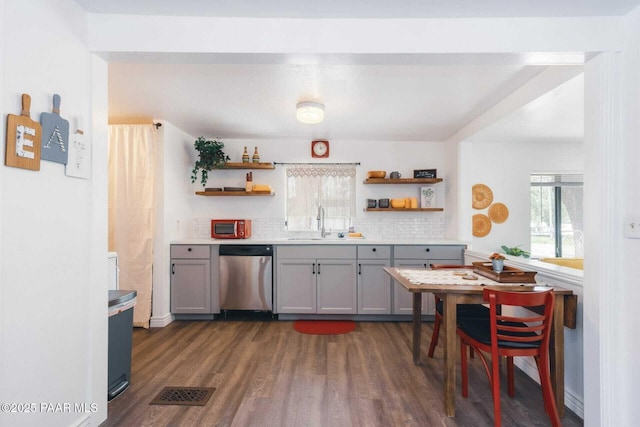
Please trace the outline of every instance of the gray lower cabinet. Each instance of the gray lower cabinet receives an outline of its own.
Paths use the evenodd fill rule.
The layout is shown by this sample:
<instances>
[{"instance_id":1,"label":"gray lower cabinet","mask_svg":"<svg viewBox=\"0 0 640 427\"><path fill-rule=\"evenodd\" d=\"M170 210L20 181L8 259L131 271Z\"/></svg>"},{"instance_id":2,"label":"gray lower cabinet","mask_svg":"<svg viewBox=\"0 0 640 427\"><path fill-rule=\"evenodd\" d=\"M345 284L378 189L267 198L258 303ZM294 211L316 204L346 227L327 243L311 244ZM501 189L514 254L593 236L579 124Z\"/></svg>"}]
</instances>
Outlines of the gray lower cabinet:
<instances>
[{"instance_id":1,"label":"gray lower cabinet","mask_svg":"<svg viewBox=\"0 0 640 427\"><path fill-rule=\"evenodd\" d=\"M279 256L276 265L276 275L277 279L276 284L277 287L276 292L277 309L279 313L316 313L316 288L315 259L281 259Z\"/></svg>"},{"instance_id":2,"label":"gray lower cabinet","mask_svg":"<svg viewBox=\"0 0 640 427\"><path fill-rule=\"evenodd\" d=\"M463 264L464 260L464 245L399 245L394 247L394 258L393 263L394 267L405 268L427 268L431 263L452 264ZM405 290L400 284L393 283L393 297L394 301L393 310L393 314L412 314L412 307L413 303L411 293ZM422 313L426 315L435 315L435 300L432 293L422 293Z\"/></svg>"},{"instance_id":3,"label":"gray lower cabinet","mask_svg":"<svg viewBox=\"0 0 640 427\"><path fill-rule=\"evenodd\" d=\"M391 303L391 277L382 269L391 265L391 246L363 245L357 248L358 264L357 282L358 300L357 314L391 314L392 310Z\"/></svg>"},{"instance_id":4,"label":"gray lower cabinet","mask_svg":"<svg viewBox=\"0 0 640 427\"><path fill-rule=\"evenodd\" d=\"M356 269L356 247L322 245L312 246L287 246L276 247L276 297L278 313L307 314L355 314L357 310Z\"/></svg>"},{"instance_id":5,"label":"gray lower cabinet","mask_svg":"<svg viewBox=\"0 0 640 427\"><path fill-rule=\"evenodd\" d=\"M212 262L210 245L171 245L171 312L178 314L212 314L212 281L211 268Z\"/></svg>"}]
</instances>

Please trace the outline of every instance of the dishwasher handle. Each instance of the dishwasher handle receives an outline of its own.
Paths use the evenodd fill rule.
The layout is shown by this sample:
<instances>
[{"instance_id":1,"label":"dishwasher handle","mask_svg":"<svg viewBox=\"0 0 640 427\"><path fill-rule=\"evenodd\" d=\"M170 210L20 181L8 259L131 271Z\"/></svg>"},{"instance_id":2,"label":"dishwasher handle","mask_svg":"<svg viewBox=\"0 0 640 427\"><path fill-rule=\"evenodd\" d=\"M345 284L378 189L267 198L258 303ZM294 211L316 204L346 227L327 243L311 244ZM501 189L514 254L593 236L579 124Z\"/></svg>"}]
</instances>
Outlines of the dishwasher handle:
<instances>
[{"instance_id":1,"label":"dishwasher handle","mask_svg":"<svg viewBox=\"0 0 640 427\"><path fill-rule=\"evenodd\" d=\"M273 245L232 245L223 245L225 244L219 246L219 255L222 256L273 256Z\"/></svg>"}]
</instances>

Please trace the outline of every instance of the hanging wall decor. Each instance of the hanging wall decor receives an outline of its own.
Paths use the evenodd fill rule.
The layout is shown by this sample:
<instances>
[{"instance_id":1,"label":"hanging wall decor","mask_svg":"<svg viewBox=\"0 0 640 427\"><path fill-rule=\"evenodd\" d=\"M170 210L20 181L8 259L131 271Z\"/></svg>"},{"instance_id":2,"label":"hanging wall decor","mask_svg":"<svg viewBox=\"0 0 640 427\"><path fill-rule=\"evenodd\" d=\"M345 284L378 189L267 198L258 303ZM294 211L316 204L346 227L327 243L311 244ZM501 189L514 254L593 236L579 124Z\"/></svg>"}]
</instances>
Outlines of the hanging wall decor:
<instances>
[{"instance_id":1,"label":"hanging wall decor","mask_svg":"<svg viewBox=\"0 0 640 427\"><path fill-rule=\"evenodd\" d=\"M27 94L22 94L22 111L20 116L11 114L7 115L6 149L5 156L5 165L8 166L32 170L40 171L41 145L41 139L42 131L40 123L30 119L30 111L31 97Z\"/></svg>"},{"instance_id":2,"label":"hanging wall decor","mask_svg":"<svg viewBox=\"0 0 640 427\"><path fill-rule=\"evenodd\" d=\"M472 220L472 230L473 236L478 237L485 237L490 233L492 226L490 219L486 215L482 214L474 214Z\"/></svg>"},{"instance_id":3,"label":"hanging wall decor","mask_svg":"<svg viewBox=\"0 0 640 427\"><path fill-rule=\"evenodd\" d=\"M66 164L68 159L69 127L69 122L60 116L60 106L61 100L60 95L54 93L53 98L53 113L41 113L40 120L42 127L42 159L64 164Z\"/></svg>"},{"instance_id":4,"label":"hanging wall decor","mask_svg":"<svg viewBox=\"0 0 640 427\"><path fill-rule=\"evenodd\" d=\"M89 143L85 138L82 121L79 117L76 121L76 131L70 138L68 149L68 158L65 169L65 174L68 176L86 179L89 179L89 168L91 160L91 147Z\"/></svg>"},{"instance_id":5,"label":"hanging wall decor","mask_svg":"<svg viewBox=\"0 0 640 427\"><path fill-rule=\"evenodd\" d=\"M494 197L493 192L490 187L484 184L475 184L472 188L472 207L477 210L488 208L487 214L478 213L472 216L472 234L476 237L484 237L488 235L492 228L492 223L497 224L502 224L508 219L509 213L507 206L503 203L493 203Z\"/></svg>"},{"instance_id":6,"label":"hanging wall decor","mask_svg":"<svg viewBox=\"0 0 640 427\"><path fill-rule=\"evenodd\" d=\"M472 188L472 207L475 209L483 209L488 207L492 203L493 199L493 193L490 187L484 184L475 184Z\"/></svg>"},{"instance_id":7,"label":"hanging wall decor","mask_svg":"<svg viewBox=\"0 0 640 427\"><path fill-rule=\"evenodd\" d=\"M494 203L489 207L488 212L488 216L490 220L494 223L499 224L503 223L507 220L509 215L509 211L506 205L502 203Z\"/></svg>"}]
</instances>

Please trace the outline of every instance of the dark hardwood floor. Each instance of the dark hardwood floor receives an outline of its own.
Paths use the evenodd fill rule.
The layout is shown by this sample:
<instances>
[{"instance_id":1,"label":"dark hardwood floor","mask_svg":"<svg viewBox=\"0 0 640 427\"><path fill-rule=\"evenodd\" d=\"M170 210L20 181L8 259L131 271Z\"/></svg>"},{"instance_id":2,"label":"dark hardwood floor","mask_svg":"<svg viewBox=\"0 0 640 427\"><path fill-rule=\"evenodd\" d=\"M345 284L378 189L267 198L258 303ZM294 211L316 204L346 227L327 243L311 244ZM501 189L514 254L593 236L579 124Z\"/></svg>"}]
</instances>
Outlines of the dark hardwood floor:
<instances>
[{"instance_id":1,"label":"dark hardwood floor","mask_svg":"<svg viewBox=\"0 0 640 427\"><path fill-rule=\"evenodd\" d=\"M427 322L423 328L423 366L417 367L412 363L411 340L411 324L407 322L359 322L355 332L334 336L306 335L295 332L291 321L176 321L164 328L134 329L131 387L108 405L108 418L102 426L418 426L492 426L493 420L490 388L479 359L470 359L469 398L465 399L457 391L455 419L444 415L442 389L443 346L439 345L433 360L426 357L432 324ZM502 384L502 420L504 426L549 426L549 420L545 413L539 385L517 369L516 376L516 398L509 398L506 393L506 374ZM161 406L148 404L163 388L170 387L217 387L207 406ZM564 426L583 426L582 420L567 409L562 421Z\"/></svg>"}]
</instances>

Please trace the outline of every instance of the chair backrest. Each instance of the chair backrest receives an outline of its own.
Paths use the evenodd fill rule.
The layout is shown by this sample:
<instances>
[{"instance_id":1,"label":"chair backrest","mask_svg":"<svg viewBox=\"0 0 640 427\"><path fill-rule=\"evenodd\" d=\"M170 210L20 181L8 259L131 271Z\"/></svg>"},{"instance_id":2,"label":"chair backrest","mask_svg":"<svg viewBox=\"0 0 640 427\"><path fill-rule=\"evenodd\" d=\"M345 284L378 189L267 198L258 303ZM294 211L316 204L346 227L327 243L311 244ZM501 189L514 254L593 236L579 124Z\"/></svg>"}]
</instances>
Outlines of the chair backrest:
<instances>
[{"instance_id":1,"label":"chair backrest","mask_svg":"<svg viewBox=\"0 0 640 427\"><path fill-rule=\"evenodd\" d=\"M492 288L485 288L483 292L483 298L490 304L490 311L492 346L496 347L499 343L522 348L533 348L538 347L547 351L549 343L553 314L554 298L553 289L535 292L522 292L504 291ZM545 307L541 315L528 310L520 310L515 314L502 314L506 306L519 307Z\"/></svg>"}]
</instances>

